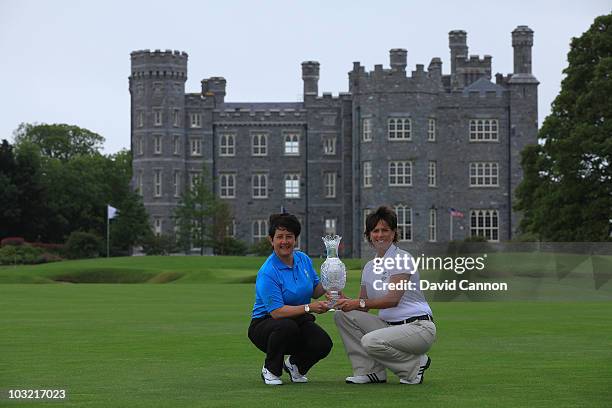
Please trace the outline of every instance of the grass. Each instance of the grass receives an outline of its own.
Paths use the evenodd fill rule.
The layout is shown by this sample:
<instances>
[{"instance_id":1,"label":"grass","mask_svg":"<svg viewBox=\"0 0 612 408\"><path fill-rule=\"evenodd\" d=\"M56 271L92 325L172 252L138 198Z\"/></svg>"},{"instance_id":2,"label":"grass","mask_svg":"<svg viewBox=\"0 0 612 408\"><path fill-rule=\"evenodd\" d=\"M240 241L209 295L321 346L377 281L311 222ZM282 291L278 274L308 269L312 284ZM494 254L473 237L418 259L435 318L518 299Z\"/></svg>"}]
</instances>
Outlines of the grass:
<instances>
[{"instance_id":1,"label":"grass","mask_svg":"<svg viewBox=\"0 0 612 408\"><path fill-rule=\"evenodd\" d=\"M391 374L389 384L358 386L344 385L343 378L350 373L350 366L330 314L318 316L318 321L335 340L332 353L309 372L310 383L266 388L258 377L264 356L245 337L253 301L253 283L239 283L251 279L262 259L252 258L227 258L169 257L79 261L28 267L1 267L1 281L53 282L52 277L84 270L129 270L138 275L153 273L153 278L164 273L181 273L181 277L163 285L141 284L0 284L0 391L12 388L66 388L70 399L55 406L84 407L318 406L340 406L497 407L609 407L612 400L612 333L611 302L432 302L439 337L431 351L432 365L422 386L402 387ZM358 284L358 261L350 271L347 292L355 294ZM0 401L0 405L24 407L48 404Z\"/></svg>"}]
</instances>

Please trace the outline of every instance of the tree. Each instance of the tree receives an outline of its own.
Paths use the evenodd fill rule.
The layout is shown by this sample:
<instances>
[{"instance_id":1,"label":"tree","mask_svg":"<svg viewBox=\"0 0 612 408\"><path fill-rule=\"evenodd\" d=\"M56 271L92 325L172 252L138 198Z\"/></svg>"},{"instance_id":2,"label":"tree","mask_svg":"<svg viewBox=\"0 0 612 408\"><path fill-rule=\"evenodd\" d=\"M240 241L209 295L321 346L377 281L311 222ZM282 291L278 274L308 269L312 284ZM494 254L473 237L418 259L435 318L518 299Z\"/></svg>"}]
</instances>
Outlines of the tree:
<instances>
[{"instance_id":1,"label":"tree","mask_svg":"<svg viewBox=\"0 0 612 408\"><path fill-rule=\"evenodd\" d=\"M563 71L566 75L559 94L553 102L551 113L545 120L539 134L542 144L528 147L522 152L523 180L516 191L517 201L515 208L523 212L521 227L523 232L538 234L541 240L562 241L601 241L610 239L612 212L612 97L612 14L597 17L592 26L581 37L573 39L568 57L569 66Z\"/></svg>"},{"instance_id":2,"label":"tree","mask_svg":"<svg viewBox=\"0 0 612 408\"><path fill-rule=\"evenodd\" d=\"M62 160L68 160L79 155L91 155L99 153L105 140L102 136L87 129L72 125L62 124L33 124L21 123L14 133L15 143L18 146L26 142L32 143L40 148L41 155Z\"/></svg>"},{"instance_id":3,"label":"tree","mask_svg":"<svg viewBox=\"0 0 612 408\"><path fill-rule=\"evenodd\" d=\"M142 199L139 195L133 192L128 192L124 199L118 206L118 215L112 222L110 229L111 254L127 254L133 246L142 244L147 240L151 239L152 233L149 223L149 217L143 204Z\"/></svg>"},{"instance_id":4,"label":"tree","mask_svg":"<svg viewBox=\"0 0 612 408\"><path fill-rule=\"evenodd\" d=\"M174 217L178 226L178 246L185 251L189 251L192 247L196 247L200 248L200 254L203 255L205 247L214 247L215 242L225 239L227 226L231 220L231 213L227 204L215 197L206 185L206 177L199 177L196 181L191 189L187 189L182 196L174 213Z\"/></svg>"}]
</instances>

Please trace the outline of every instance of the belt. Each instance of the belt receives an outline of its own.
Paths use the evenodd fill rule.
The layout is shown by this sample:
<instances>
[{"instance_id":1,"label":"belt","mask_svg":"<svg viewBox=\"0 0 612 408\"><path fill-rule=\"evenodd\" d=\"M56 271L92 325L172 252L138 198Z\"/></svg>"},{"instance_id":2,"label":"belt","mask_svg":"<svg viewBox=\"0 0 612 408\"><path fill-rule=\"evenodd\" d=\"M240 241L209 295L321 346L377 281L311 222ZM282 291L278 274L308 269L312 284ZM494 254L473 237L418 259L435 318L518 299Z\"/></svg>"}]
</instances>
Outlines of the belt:
<instances>
[{"instance_id":1,"label":"belt","mask_svg":"<svg viewBox=\"0 0 612 408\"><path fill-rule=\"evenodd\" d=\"M390 322L392 321L387 321L387 324L392 325L399 325L411 323L418 320L427 320L432 322L434 321L433 317L427 314L426 315L416 316L400 321L396 321Z\"/></svg>"}]
</instances>

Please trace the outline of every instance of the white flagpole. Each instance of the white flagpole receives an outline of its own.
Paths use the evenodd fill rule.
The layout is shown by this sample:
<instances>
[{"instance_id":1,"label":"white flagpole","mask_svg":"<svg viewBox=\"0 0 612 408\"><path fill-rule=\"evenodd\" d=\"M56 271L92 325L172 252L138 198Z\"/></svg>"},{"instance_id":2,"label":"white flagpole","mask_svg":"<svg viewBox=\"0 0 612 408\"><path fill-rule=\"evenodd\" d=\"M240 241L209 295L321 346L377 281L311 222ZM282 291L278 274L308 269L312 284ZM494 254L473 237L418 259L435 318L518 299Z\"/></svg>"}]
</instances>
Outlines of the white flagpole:
<instances>
[{"instance_id":1,"label":"white flagpole","mask_svg":"<svg viewBox=\"0 0 612 408\"><path fill-rule=\"evenodd\" d=\"M453 216L451 211L450 216L450 241L454 240L453 239Z\"/></svg>"},{"instance_id":2,"label":"white flagpole","mask_svg":"<svg viewBox=\"0 0 612 408\"><path fill-rule=\"evenodd\" d=\"M110 220L108 216L108 207L107 210L107 258L109 258L109 247L110 237L109 230Z\"/></svg>"}]
</instances>

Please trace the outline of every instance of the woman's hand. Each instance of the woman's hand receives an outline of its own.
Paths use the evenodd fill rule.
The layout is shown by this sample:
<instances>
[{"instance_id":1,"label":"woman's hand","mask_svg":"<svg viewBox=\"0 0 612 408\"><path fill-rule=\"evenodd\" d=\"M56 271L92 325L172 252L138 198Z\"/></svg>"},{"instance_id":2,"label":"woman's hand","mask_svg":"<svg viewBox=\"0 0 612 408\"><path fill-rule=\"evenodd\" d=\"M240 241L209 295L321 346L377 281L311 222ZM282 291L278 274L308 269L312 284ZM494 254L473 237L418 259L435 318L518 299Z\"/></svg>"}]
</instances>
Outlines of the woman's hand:
<instances>
[{"instance_id":1,"label":"woman's hand","mask_svg":"<svg viewBox=\"0 0 612 408\"><path fill-rule=\"evenodd\" d=\"M316 301L309 304L310 312L321 314L327 312L329 309L328 305L326 301Z\"/></svg>"},{"instance_id":2,"label":"woman's hand","mask_svg":"<svg viewBox=\"0 0 612 408\"><path fill-rule=\"evenodd\" d=\"M350 311L359 309L359 300L357 299L352 299L344 298L337 301L334 306L335 309L345 311L343 312L348 312Z\"/></svg>"}]
</instances>

